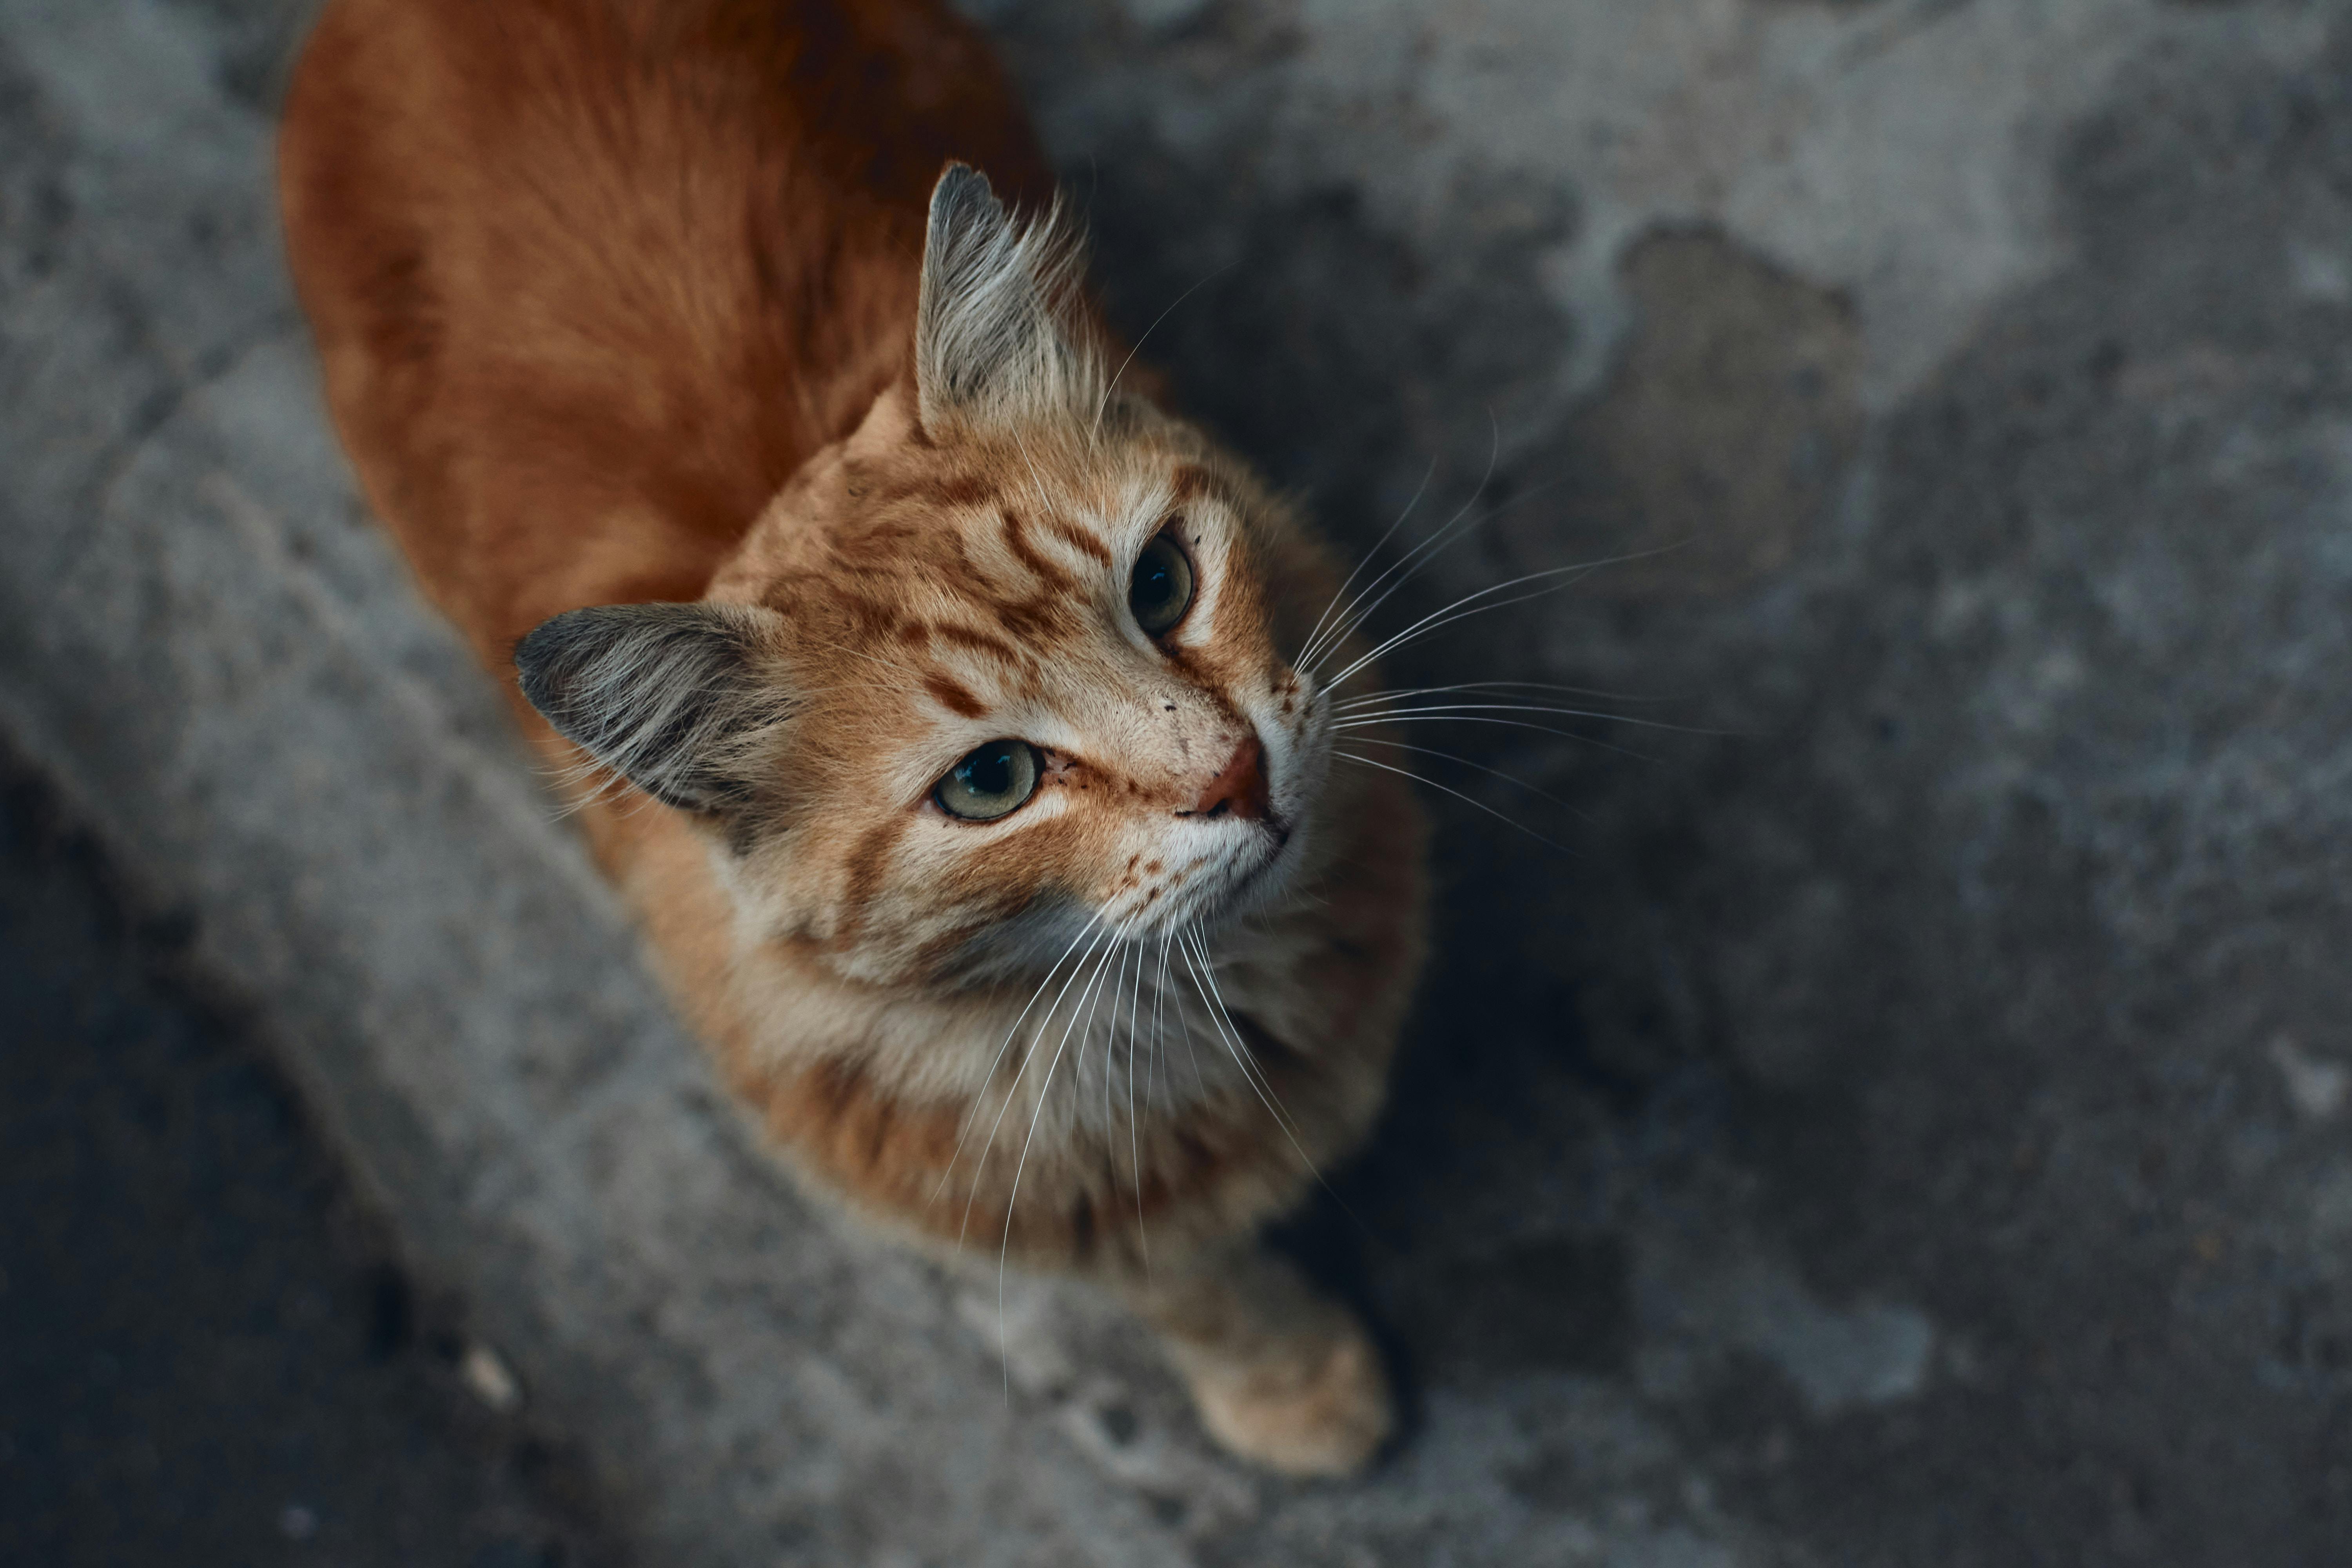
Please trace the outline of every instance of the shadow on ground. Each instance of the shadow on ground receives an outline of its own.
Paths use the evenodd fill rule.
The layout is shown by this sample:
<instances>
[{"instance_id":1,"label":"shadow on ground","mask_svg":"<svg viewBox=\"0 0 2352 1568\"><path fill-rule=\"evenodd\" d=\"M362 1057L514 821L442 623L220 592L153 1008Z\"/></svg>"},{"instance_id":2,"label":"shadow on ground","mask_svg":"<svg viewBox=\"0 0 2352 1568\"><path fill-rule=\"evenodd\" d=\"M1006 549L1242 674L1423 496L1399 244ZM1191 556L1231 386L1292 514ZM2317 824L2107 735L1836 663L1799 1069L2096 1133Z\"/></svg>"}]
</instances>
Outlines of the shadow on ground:
<instances>
[{"instance_id":1,"label":"shadow on ground","mask_svg":"<svg viewBox=\"0 0 2352 1568\"><path fill-rule=\"evenodd\" d=\"M1392 628L1503 575L1660 550L1394 662L1419 681L1551 680L1636 693L1544 701L1733 734L1521 714L1601 743L1565 742L1480 721L1423 726L1443 822L1444 949L1382 1136L1299 1245L1382 1307L1431 1401L1513 1403L1497 1389L1623 1387L1674 1436L1691 1468L1645 1504L1660 1522L1721 1506L1831 1560L1896 1563L2328 1563L2352 1531L2352 1342L2340 956L2352 943L2345 900L2351 537L2352 102L2340 44L2289 68L2225 47L2151 46L2049 152L2063 263L1987 312L1943 365L1886 407L1865 411L1864 326L1845 295L1801 280L1707 223L1666 223L1626 243L1615 265L1631 319L1592 394L1548 410L1544 380L1577 336L1539 272L1580 221L1575 192L1502 172L1459 177L1426 228L1381 216L1352 149L1305 112L1324 38L1278 7L1193 6L1160 30L1129 22L1122 64L1094 41L1123 26L1106 7L1024 7L1000 20L1093 209L1115 309L1199 407L1367 543L1437 460L1423 531L1465 504L1494 520L1385 621ZM1602 1510L1614 1486L1566 1403L1516 1417L1555 1446L1510 1482L1536 1508ZM1125 70L1182 104L1140 107L1087 75ZM1495 820L1499 812L1566 846L1555 854ZM1278 126L1310 146L1262 152Z\"/></svg>"},{"instance_id":2,"label":"shadow on ground","mask_svg":"<svg viewBox=\"0 0 2352 1568\"><path fill-rule=\"evenodd\" d=\"M60 819L56 804L13 757L0 763L0 1561L64 1565L448 1564L453 1568L579 1568L616 1560L596 1546L593 1502L559 1441L486 1407L458 1373L465 1346L453 1310L421 1302L251 1027L184 973L184 921L131 919L99 852Z\"/></svg>"}]
</instances>

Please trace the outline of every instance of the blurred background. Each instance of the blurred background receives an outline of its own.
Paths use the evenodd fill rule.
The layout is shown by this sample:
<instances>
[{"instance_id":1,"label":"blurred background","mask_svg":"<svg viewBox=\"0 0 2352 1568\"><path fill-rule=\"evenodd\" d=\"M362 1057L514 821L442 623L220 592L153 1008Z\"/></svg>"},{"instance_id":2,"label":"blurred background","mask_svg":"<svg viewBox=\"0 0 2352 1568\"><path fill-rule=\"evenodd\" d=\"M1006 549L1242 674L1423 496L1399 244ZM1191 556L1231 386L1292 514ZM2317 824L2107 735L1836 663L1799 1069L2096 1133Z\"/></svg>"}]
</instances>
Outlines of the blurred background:
<instances>
[{"instance_id":1,"label":"blurred background","mask_svg":"<svg viewBox=\"0 0 2352 1568\"><path fill-rule=\"evenodd\" d=\"M1400 677L1586 687L1559 731L1434 722L1417 740L1440 827L1443 945L1380 1141L1336 1185L1363 1225L1310 1213L1286 1241L1376 1314L1415 1394L1408 1442L1360 1483L1286 1486L1217 1458L1142 1343L1097 1304L1016 1286L1003 1303L830 1225L790 1193L735 1122L646 982L625 921L546 805L488 689L364 518L332 442L278 251L268 176L272 110L305 0L0 0L0 1561L48 1563L1671 1564L2341 1564L2352 1540L2352 5L2286 0L964 0L1001 46L1093 231L1109 309L1204 416L1354 543L1484 518L1382 614L1387 629L1518 573L1608 561L1568 589L1412 645Z\"/></svg>"}]
</instances>

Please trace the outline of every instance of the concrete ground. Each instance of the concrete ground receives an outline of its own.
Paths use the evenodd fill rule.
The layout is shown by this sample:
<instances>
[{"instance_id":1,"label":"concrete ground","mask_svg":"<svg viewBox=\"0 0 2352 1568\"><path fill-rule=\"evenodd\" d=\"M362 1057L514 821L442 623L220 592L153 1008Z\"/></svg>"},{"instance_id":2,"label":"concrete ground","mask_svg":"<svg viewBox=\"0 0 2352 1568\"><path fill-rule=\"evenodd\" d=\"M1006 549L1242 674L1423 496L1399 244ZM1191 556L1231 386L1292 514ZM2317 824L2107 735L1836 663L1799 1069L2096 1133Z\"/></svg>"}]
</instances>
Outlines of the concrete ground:
<instances>
[{"instance_id":1,"label":"concrete ground","mask_svg":"<svg viewBox=\"0 0 2352 1568\"><path fill-rule=\"evenodd\" d=\"M1002 43L1096 229L1102 286L1193 407L1367 544L1432 475L1411 527L1491 512L1387 624L1517 574L1605 562L1566 592L1404 648L1402 674L1598 688L1574 738L1465 721L1427 727L1446 879L1444 951L1381 1140L1338 1185L1363 1226L1311 1214L1292 1241L1381 1317L1416 1393L1413 1432L1381 1471L1351 1486L1278 1486L1215 1458L1141 1346L1095 1303L1017 1288L1006 1302L832 1229L761 1160L642 977L625 925L545 811L485 691L359 513L328 436L269 229L266 110L295 0L4 0L0 52L0 723L269 1047L417 1277L517 1371L532 1416L568 1435L612 1529L664 1563L2336 1564L2352 1549L2352 1053L2343 1001L2352 894L2352 5L2106 0L967 0Z\"/></svg>"},{"instance_id":2,"label":"concrete ground","mask_svg":"<svg viewBox=\"0 0 2352 1568\"><path fill-rule=\"evenodd\" d=\"M96 847L72 831L37 782L0 756L0 1011L10 1022L0 1067L0 1562L68 1568L227 1568L328 1562L356 1567L578 1568L600 1560L593 1499L561 1446L468 1384L464 1325L419 1295L308 1125L296 1096L241 1018L176 963L184 930L168 918L139 920Z\"/></svg>"}]
</instances>

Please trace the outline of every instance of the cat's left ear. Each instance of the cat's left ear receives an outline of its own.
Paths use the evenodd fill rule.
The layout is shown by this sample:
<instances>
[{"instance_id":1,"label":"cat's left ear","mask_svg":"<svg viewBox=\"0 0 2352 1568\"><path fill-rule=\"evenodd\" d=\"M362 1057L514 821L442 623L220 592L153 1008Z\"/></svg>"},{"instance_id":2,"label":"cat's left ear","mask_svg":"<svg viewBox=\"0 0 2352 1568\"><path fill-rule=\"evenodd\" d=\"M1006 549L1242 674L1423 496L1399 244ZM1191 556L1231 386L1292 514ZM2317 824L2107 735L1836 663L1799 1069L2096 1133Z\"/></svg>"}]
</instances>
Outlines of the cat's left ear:
<instances>
[{"instance_id":1,"label":"cat's left ear","mask_svg":"<svg viewBox=\"0 0 2352 1568\"><path fill-rule=\"evenodd\" d=\"M706 816L726 816L752 798L758 787L764 731L788 716L791 700L774 668L783 618L761 608L705 603L603 605L567 612L539 626L516 646L515 661L522 693L558 731L634 784L668 805Z\"/></svg>"},{"instance_id":2,"label":"cat's left ear","mask_svg":"<svg viewBox=\"0 0 2352 1568\"><path fill-rule=\"evenodd\" d=\"M959 425L998 428L1058 416L1091 416L1104 383L1100 354L1078 315L1084 250L1057 204L1043 216L1028 221L1008 211L978 170L950 163L935 187L929 205L916 332L916 378L920 422L935 437Z\"/></svg>"}]
</instances>

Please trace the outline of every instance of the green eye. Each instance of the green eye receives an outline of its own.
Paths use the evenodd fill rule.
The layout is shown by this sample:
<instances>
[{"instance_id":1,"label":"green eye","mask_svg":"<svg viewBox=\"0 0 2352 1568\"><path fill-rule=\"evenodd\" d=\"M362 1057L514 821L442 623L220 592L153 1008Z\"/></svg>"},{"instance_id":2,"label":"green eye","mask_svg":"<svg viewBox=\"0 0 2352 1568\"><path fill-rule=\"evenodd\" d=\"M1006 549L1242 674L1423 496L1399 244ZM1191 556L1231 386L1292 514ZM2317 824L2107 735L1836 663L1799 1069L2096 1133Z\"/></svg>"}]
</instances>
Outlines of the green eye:
<instances>
[{"instance_id":1,"label":"green eye","mask_svg":"<svg viewBox=\"0 0 2352 1568\"><path fill-rule=\"evenodd\" d=\"M1129 594L1129 607L1139 626L1148 636L1160 637L1181 622L1192 601L1194 583L1192 564L1184 551L1164 531L1147 544L1138 558Z\"/></svg>"},{"instance_id":2,"label":"green eye","mask_svg":"<svg viewBox=\"0 0 2352 1568\"><path fill-rule=\"evenodd\" d=\"M1022 806L1034 793L1040 772L1036 752L1019 740L998 740L976 748L955 764L935 788L934 798L950 816L982 822L1002 817Z\"/></svg>"}]
</instances>

